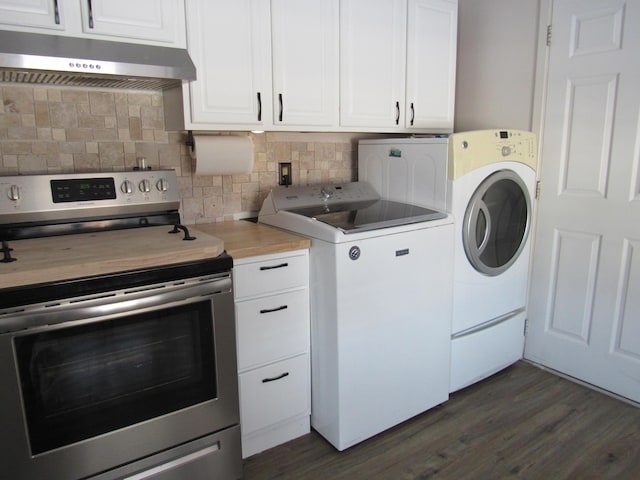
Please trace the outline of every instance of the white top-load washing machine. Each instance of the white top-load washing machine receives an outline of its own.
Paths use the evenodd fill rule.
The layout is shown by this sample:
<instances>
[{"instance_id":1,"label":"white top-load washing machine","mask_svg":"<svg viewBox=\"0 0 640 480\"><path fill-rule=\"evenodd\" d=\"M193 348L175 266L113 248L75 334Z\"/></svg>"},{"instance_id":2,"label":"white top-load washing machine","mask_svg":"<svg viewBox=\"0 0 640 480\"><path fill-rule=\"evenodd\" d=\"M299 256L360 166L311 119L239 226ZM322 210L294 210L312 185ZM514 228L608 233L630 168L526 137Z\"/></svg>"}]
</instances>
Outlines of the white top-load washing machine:
<instances>
[{"instance_id":1,"label":"white top-load washing machine","mask_svg":"<svg viewBox=\"0 0 640 480\"><path fill-rule=\"evenodd\" d=\"M451 393L483 379L522 358L524 339L524 327L529 261L531 216L536 177L536 139L533 133L513 130L487 130L452 134L449 139L425 138L364 140L359 143L358 158L359 179L370 182L386 198L445 210L453 215L455 223L454 295L451 345Z\"/></svg>"},{"instance_id":2,"label":"white top-load washing machine","mask_svg":"<svg viewBox=\"0 0 640 480\"><path fill-rule=\"evenodd\" d=\"M450 211L447 201L448 184L447 175L448 138L436 137L412 137L404 138L361 140L358 146L358 179L369 183L385 199L432 208L443 211Z\"/></svg>"},{"instance_id":3,"label":"white top-load washing machine","mask_svg":"<svg viewBox=\"0 0 640 480\"><path fill-rule=\"evenodd\" d=\"M311 425L340 451L448 400L452 295L453 227L451 216L435 210L384 200L366 183L355 182L340 185L279 188L273 190L265 200L259 215L260 222L311 238L310 263L312 398Z\"/></svg>"}]
</instances>

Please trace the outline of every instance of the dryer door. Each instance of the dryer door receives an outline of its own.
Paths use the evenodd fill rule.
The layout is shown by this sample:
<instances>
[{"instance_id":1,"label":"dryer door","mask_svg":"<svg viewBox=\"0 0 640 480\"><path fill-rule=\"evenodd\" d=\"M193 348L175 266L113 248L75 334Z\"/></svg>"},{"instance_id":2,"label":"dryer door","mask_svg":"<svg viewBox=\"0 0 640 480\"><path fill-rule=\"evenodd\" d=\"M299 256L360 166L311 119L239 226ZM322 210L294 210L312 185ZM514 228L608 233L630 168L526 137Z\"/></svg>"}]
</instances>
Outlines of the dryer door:
<instances>
[{"instance_id":1,"label":"dryer door","mask_svg":"<svg viewBox=\"0 0 640 480\"><path fill-rule=\"evenodd\" d=\"M528 235L531 218L531 202L529 193L522 179L513 170L500 170L487 177L478 187L472 196L466 210L462 230L464 250L470 263L478 272L491 276L496 276L507 270L517 259L523 248Z\"/></svg>"}]
</instances>

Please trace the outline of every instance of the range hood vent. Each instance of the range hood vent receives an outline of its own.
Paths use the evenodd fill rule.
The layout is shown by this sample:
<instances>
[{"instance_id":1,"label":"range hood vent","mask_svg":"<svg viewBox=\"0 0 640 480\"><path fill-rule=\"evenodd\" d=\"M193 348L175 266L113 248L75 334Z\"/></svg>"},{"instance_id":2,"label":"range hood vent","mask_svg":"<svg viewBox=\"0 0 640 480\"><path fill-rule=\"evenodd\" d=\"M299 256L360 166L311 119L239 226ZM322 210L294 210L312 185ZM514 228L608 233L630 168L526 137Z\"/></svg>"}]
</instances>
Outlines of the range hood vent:
<instances>
[{"instance_id":1,"label":"range hood vent","mask_svg":"<svg viewBox=\"0 0 640 480\"><path fill-rule=\"evenodd\" d=\"M7 31L0 31L0 82L42 84L51 85L153 90L166 89L181 85L182 80L194 80L196 76L196 69L187 52L183 49L49 35Z\"/></svg>"}]
</instances>

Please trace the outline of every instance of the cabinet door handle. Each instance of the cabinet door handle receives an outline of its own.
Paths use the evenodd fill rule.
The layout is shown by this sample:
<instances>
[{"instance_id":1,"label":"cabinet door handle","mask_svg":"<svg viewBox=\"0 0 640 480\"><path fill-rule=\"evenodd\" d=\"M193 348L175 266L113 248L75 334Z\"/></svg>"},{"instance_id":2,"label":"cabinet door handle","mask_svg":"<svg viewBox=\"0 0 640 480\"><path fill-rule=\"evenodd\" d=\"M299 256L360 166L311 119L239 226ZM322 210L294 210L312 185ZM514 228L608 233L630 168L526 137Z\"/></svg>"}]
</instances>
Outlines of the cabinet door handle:
<instances>
[{"instance_id":1,"label":"cabinet door handle","mask_svg":"<svg viewBox=\"0 0 640 480\"><path fill-rule=\"evenodd\" d=\"M396 105L395 103L396 109L396 125L399 125L400 113L400 108L399 101L396 101Z\"/></svg>"},{"instance_id":2,"label":"cabinet door handle","mask_svg":"<svg viewBox=\"0 0 640 480\"><path fill-rule=\"evenodd\" d=\"M264 379L263 378L262 383L266 383L276 381L286 377L289 375L289 372L285 372L280 375L275 377L267 378Z\"/></svg>"},{"instance_id":3,"label":"cabinet door handle","mask_svg":"<svg viewBox=\"0 0 640 480\"><path fill-rule=\"evenodd\" d=\"M278 307L270 309L262 309L258 312L261 314L271 313L284 310L288 308L288 306L287 305L283 305Z\"/></svg>"},{"instance_id":4,"label":"cabinet door handle","mask_svg":"<svg viewBox=\"0 0 640 480\"><path fill-rule=\"evenodd\" d=\"M93 29L94 27L93 13L92 6L92 0L87 0L88 5L89 23L89 28Z\"/></svg>"},{"instance_id":5,"label":"cabinet door handle","mask_svg":"<svg viewBox=\"0 0 640 480\"><path fill-rule=\"evenodd\" d=\"M410 106L411 110L411 116L410 125L413 126L414 124L414 120L415 114L414 105L412 102Z\"/></svg>"},{"instance_id":6,"label":"cabinet door handle","mask_svg":"<svg viewBox=\"0 0 640 480\"><path fill-rule=\"evenodd\" d=\"M282 122L283 120L283 97L282 93L280 93L278 94L279 102L279 121Z\"/></svg>"},{"instance_id":7,"label":"cabinet door handle","mask_svg":"<svg viewBox=\"0 0 640 480\"><path fill-rule=\"evenodd\" d=\"M260 271L263 271L275 269L288 267L289 264L286 262L281 264L270 266L262 266L260 267Z\"/></svg>"},{"instance_id":8,"label":"cabinet door handle","mask_svg":"<svg viewBox=\"0 0 640 480\"><path fill-rule=\"evenodd\" d=\"M258 121L261 121L262 109L261 97L261 93L259 92L257 92L258 111L257 118Z\"/></svg>"},{"instance_id":9,"label":"cabinet door handle","mask_svg":"<svg viewBox=\"0 0 640 480\"><path fill-rule=\"evenodd\" d=\"M60 18L59 9L58 0L54 0L53 2L54 10L54 18L55 24L60 24Z\"/></svg>"}]
</instances>

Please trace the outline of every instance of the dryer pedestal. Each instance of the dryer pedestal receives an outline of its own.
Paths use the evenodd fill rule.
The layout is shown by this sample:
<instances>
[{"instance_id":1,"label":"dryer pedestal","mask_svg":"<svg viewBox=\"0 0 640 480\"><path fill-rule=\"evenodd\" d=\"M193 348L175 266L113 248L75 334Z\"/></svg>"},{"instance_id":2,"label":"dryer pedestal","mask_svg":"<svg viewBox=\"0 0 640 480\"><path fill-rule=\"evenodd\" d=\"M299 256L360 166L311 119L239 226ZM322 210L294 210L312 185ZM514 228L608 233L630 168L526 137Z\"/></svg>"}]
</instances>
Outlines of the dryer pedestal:
<instances>
[{"instance_id":1,"label":"dryer pedestal","mask_svg":"<svg viewBox=\"0 0 640 480\"><path fill-rule=\"evenodd\" d=\"M524 331L526 315L524 308L505 315L486 325L481 325L477 327L453 336L451 344L451 368L450 391L452 393L475 383L509 366L522 358L524 345Z\"/></svg>"}]
</instances>

